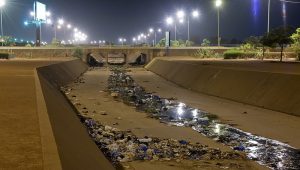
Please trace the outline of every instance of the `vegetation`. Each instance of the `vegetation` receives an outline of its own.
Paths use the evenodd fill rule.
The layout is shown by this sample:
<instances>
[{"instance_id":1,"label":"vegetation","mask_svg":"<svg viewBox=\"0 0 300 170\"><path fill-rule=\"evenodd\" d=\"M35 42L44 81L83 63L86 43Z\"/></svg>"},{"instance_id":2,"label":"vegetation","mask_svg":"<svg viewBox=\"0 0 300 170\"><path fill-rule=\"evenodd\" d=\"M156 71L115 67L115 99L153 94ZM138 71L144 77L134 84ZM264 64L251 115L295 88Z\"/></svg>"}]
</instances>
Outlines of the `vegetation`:
<instances>
[{"instance_id":1,"label":"vegetation","mask_svg":"<svg viewBox=\"0 0 300 170\"><path fill-rule=\"evenodd\" d=\"M211 42L207 39L203 39L203 41L201 45L202 46L210 46Z\"/></svg>"},{"instance_id":2,"label":"vegetation","mask_svg":"<svg viewBox=\"0 0 300 170\"><path fill-rule=\"evenodd\" d=\"M221 56L213 50L211 49L201 48L199 49L194 53L194 57L199 58L203 58L201 59L208 58L218 58Z\"/></svg>"},{"instance_id":3,"label":"vegetation","mask_svg":"<svg viewBox=\"0 0 300 170\"><path fill-rule=\"evenodd\" d=\"M173 40L171 40L171 47L186 47L193 46L194 44L194 42L192 41L185 41L180 39L175 41ZM165 47L166 39L164 38L162 39L157 43L156 47Z\"/></svg>"},{"instance_id":4,"label":"vegetation","mask_svg":"<svg viewBox=\"0 0 300 170\"><path fill-rule=\"evenodd\" d=\"M156 47L165 47L166 39L164 38L162 39L157 43Z\"/></svg>"},{"instance_id":5,"label":"vegetation","mask_svg":"<svg viewBox=\"0 0 300 170\"><path fill-rule=\"evenodd\" d=\"M235 59L242 58L242 57L244 54L245 53L241 50L237 49L232 49L228 50L223 53L224 57L224 59Z\"/></svg>"},{"instance_id":6,"label":"vegetation","mask_svg":"<svg viewBox=\"0 0 300 170\"><path fill-rule=\"evenodd\" d=\"M292 47L292 48L295 52L297 55L297 59L300 60L300 28L298 28L294 34L292 34L291 38L293 42Z\"/></svg>"},{"instance_id":7,"label":"vegetation","mask_svg":"<svg viewBox=\"0 0 300 170\"><path fill-rule=\"evenodd\" d=\"M250 49L257 49L257 48L262 46L261 41L260 43L261 37L253 36L251 36L245 40L244 43L245 44L247 44Z\"/></svg>"},{"instance_id":8,"label":"vegetation","mask_svg":"<svg viewBox=\"0 0 300 170\"><path fill-rule=\"evenodd\" d=\"M291 35L293 31L294 30L290 27L279 27L275 29L274 29L262 37L261 42L263 45L264 48L265 46L273 48L277 46L280 46L281 50L280 62L281 60L281 63L283 59L283 55L284 47L291 44L292 42Z\"/></svg>"},{"instance_id":9,"label":"vegetation","mask_svg":"<svg viewBox=\"0 0 300 170\"><path fill-rule=\"evenodd\" d=\"M9 59L9 54L7 53L2 53L1 51L0 55L0 59Z\"/></svg>"},{"instance_id":10,"label":"vegetation","mask_svg":"<svg viewBox=\"0 0 300 170\"><path fill-rule=\"evenodd\" d=\"M78 58L82 59L83 57L83 49L81 48L76 48L73 53L72 56Z\"/></svg>"},{"instance_id":11,"label":"vegetation","mask_svg":"<svg viewBox=\"0 0 300 170\"><path fill-rule=\"evenodd\" d=\"M9 36L5 36L1 37L0 35L1 38L0 38L2 41L1 43L0 41L0 45L3 41L3 45L6 46L15 46L15 42L13 38Z\"/></svg>"}]
</instances>

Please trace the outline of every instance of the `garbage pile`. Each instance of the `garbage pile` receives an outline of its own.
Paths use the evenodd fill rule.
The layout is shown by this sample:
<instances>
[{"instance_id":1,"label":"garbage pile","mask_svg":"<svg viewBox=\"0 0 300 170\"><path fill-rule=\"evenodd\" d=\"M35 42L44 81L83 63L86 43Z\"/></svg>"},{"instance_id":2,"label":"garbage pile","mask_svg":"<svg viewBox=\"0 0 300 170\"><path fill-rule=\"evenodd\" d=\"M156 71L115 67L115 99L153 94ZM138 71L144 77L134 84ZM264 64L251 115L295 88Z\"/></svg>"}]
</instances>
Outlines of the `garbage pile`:
<instances>
[{"instance_id":1,"label":"garbage pile","mask_svg":"<svg viewBox=\"0 0 300 170\"><path fill-rule=\"evenodd\" d=\"M97 145L108 158L115 164L122 162L128 162L138 160L166 160L164 161L176 160L178 163L182 160L216 160L225 159L229 160L236 159L246 159L242 155L237 152L232 151L230 152L223 152L218 149L213 149L203 145L199 144L192 144L185 140L163 139L147 137L140 139L138 138L129 131L121 131L118 129L108 126L104 126L90 118L86 118L81 115L81 119L88 129L90 135L93 139Z\"/></svg>"},{"instance_id":2,"label":"garbage pile","mask_svg":"<svg viewBox=\"0 0 300 170\"><path fill-rule=\"evenodd\" d=\"M161 121L161 122L177 126L183 126L190 127L202 134L219 142L231 147L232 149L245 152L249 158L269 167L273 169L300 169L300 151L286 144L273 140L251 134L240 130L229 125L223 124L217 120L217 116L208 113L194 108L189 107L185 104L172 99L165 99L151 93L147 93L144 88L135 83L135 82L126 72L122 67L116 67L111 69L112 73L108 80L108 88L111 94L116 100L120 100L131 106L135 106L137 110L148 113L149 117L155 118Z\"/></svg>"}]
</instances>

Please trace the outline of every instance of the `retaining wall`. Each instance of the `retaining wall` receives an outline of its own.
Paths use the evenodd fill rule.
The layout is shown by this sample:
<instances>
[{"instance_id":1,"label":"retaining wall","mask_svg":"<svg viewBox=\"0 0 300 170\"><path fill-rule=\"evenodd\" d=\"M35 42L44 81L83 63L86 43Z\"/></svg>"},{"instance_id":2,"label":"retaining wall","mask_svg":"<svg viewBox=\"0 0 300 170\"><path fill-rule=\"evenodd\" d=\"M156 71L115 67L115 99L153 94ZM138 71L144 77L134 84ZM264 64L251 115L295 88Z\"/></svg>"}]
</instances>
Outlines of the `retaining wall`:
<instances>
[{"instance_id":1,"label":"retaining wall","mask_svg":"<svg viewBox=\"0 0 300 170\"><path fill-rule=\"evenodd\" d=\"M300 116L300 75L298 74L263 71L255 71L260 70L259 67L267 66L263 63L258 65L254 64L252 69L243 69L243 65L240 65L238 69L233 66L239 66L239 63L233 64L229 67L225 67L221 64L217 65L213 65L203 62L199 63L195 62L184 62L160 59L156 59L146 66L147 69L159 75L168 80L186 88L202 93L223 98L228 99L242 103L253 105L298 116ZM290 67L299 67L299 64ZM285 70L289 70L288 65Z\"/></svg>"},{"instance_id":2,"label":"retaining wall","mask_svg":"<svg viewBox=\"0 0 300 170\"><path fill-rule=\"evenodd\" d=\"M37 70L46 105L54 136L57 145L59 156L61 161L62 169L70 170L79 169L88 169L92 170L105 169L109 170L114 168L109 161L108 161L89 136L87 130L81 123L77 115L76 109L71 104L60 91L60 86L68 84L87 70L86 64L79 60L70 61L61 63L39 68Z\"/></svg>"}]
</instances>

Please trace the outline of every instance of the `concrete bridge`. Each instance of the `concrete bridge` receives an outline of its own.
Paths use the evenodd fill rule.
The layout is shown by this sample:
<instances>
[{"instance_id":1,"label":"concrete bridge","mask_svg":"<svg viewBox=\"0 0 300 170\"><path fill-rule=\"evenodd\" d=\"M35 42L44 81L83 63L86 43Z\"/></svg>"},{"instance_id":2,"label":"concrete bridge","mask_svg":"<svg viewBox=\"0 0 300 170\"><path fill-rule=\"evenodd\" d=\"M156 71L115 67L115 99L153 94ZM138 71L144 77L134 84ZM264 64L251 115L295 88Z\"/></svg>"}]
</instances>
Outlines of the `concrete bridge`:
<instances>
[{"instance_id":1,"label":"concrete bridge","mask_svg":"<svg viewBox=\"0 0 300 170\"><path fill-rule=\"evenodd\" d=\"M54 59L59 58L72 57L75 50L78 48L82 49L83 53L83 60L88 54L92 53L96 58L105 58L111 53L124 53L127 57L127 61L129 61L138 54L143 53L147 55L147 61L151 61L154 57L171 56L193 56L200 47L180 48L171 48L167 49L165 48L135 47L103 47L99 48L95 47L52 47L54 48L48 47L42 47L38 48L34 47L5 47L0 49L0 53L4 52L12 54L17 58L33 59L38 58L52 58ZM217 47L206 47L213 50L219 53L222 53L229 48Z\"/></svg>"}]
</instances>

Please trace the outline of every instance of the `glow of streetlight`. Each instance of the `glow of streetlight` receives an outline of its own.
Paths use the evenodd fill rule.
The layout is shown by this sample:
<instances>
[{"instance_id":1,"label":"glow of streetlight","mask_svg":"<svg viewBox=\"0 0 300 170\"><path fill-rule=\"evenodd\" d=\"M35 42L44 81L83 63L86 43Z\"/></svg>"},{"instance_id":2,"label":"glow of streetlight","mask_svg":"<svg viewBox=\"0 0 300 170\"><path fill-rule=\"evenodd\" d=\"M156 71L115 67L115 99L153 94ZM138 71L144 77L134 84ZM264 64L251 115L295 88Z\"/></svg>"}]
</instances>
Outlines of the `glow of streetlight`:
<instances>
[{"instance_id":1,"label":"glow of streetlight","mask_svg":"<svg viewBox=\"0 0 300 170\"><path fill-rule=\"evenodd\" d=\"M216 0L215 3L216 7L219 7L217 8L221 7L222 3L222 0Z\"/></svg>"},{"instance_id":2,"label":"glow of streetlight","mask_svg":"<svg viewBox=\"0 0 300 170\"><path fill-rule=\"evenodd\" d=\"M184 11L181 10L176 13L176 14L179 19L180 19L184 18L185 14Z\"/></svg>"},{"instance_id":3,"label":"glow of streetlight","mask_svg":"<svg viewBox=\"0 0 300 170\"><path fill-rule=\"evenodd\" d=\"M6 1L5 0L0 0L0 7L1 9L4 5L5 7Z\"/></svg>"},{"instance_id":4,"label":"glow of streetlight","mask_svg":"<svg viewBox=\"0 0 300 170\"><path fill-rule=\"evenodd\" d=\"M133 42L136 42L136 38L133 38Z\"/></svg>"},{"instance_id":5,"label":"glow of streetlight","mask_svg":"<svg viewBox=\"0 0 300 170\"><path fill-rule=\"evenodd\" d=\"M51 19L47 19L46 22L46 24L52 24L52 20Z\"/></svg>"},{"instance_id":6,"label":"glow of streetlight","mask_svg":"<svg viewBox=\"0 0 300 170\"><path fill-rule=\"evenodd\" d=\"M32 10L30 13L31 16L34 16L35 14Z\"/></svg>"},{"instance_id":7,"label":"glow of streetlight","mask_svg":"<svg viewBox=\"0 0 300 170\"><path fill-rule=\"evenodd\" d=\"M152 29L151 27L149 30L150 33L153 33L154 31L153 27Z\"/></svg>"},{"instance_id":8,"label":"glow of streetlight","mask_svg":"<svg viewBox=\"0 0 300 170\"><path fill-rule=\"evenodd\" d=\"M160 29L157 30L159 33L163 31Z\"/></svg>"},{"instance_id":9,"label":"glow of streetlight","mask_svg":"<svg viewBox=\"0 0 300 170\"><path fill-rule=\"evenodd\" d=\"M199 12L196 10L195 10L192 12L192 16L195 18L199 17Z\"/></svg>"},{"instance_id":10,"label":"glow of streetlight","mask_svg":"<svg viewBox=\"0 0 300 170\"><path fill-rule=\"evenodd\" d=\"M183 24L181 23L184 23L184 19L180 19L179 22L179 23Z\"/></svg>"},{"instance_id":11,"label":"glow of streetlight","mask_svg":"<svg viewBox=\"0 0 300 170\"><path fill-rule=\"evenodd\" d=\"M172 17L169 17L166 19L166 23L169 25L173 24L174 21Z\"/></svg>"},{"instance_id":12,"label":"glow of streetlight","mask_svg":"<svg viewBox=\"0 0 300 170\"><path fill-rule=\"evenodd\" d=\"M76 28L74 28L74 32L78 32L78 29Z\"/></svg>"},{"instance_id":13,"label":"glow of streetlight","mask_svg":"<svg viewBox=\"0 0 300 170\"><path fill-rule=\"evenodd\" d=\"M59 25L63 25L64 24L64 20L63 19L59 19L58 22Z\"/></svg>"},{"instance_id":14,"label":"glow of streetlight","mask_svg":"<svg viewBox=\"0 0 300 170\"><path fill-rule=\"evenodd\" d=\"M59 26L58 24L57 29L61 29L62 28L60 24Z\"/></svg>"},{"instance_id":15,"label":"glow of streetlight","mask_svg":"<svg viewBox=\"0 0 300 170\"><path fill-rule=\"evenodd\" d=\"M47 17L50 17L51 16L51 12L47 11L46 14Z\"/></svg>"},{"instance_id":16,"label":"glow of streetlight","mask_svg":"<svg viewBox=\"0 0 300 170\"><path fill-rule=\"evenodd\" d=\"M69 23L67 26L68 29L71 29L72 27L71 23L70 25Z\"/></svg>"}]
</instances>

